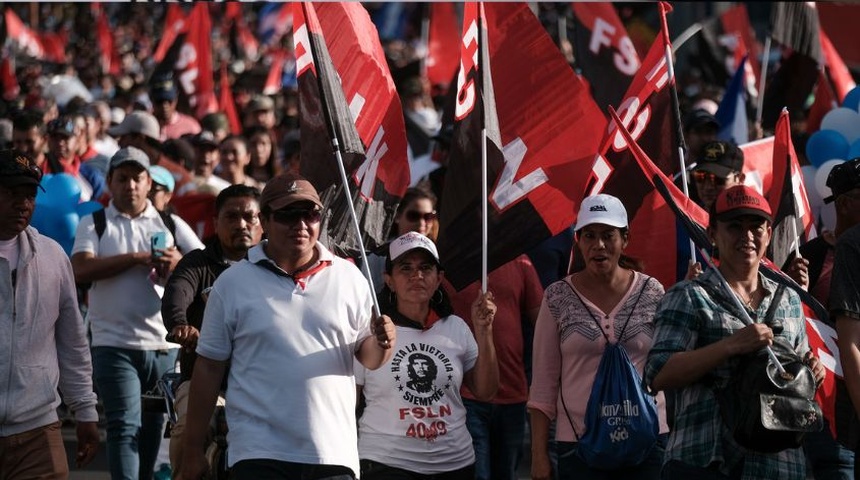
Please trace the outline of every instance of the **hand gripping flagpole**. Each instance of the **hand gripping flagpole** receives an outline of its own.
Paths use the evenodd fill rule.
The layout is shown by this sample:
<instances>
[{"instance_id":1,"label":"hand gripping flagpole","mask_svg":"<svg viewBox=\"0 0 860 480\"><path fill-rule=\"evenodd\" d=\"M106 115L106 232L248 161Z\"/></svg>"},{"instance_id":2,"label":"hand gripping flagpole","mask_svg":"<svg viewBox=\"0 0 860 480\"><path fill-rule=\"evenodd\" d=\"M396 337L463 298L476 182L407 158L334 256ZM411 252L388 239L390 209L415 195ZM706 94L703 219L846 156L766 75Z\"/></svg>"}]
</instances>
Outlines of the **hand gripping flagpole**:
<instances>
[{"instance_id":1,"label":"hand gripping flagpole","mask_svg":"<svg viewBox=\"0 0 860 480\"><path fill-rule=\"evenodd\" d=\"M667 72L671 95L671 99L674 113L674 121L679 141L678 145L678 149L682 190L685 196L689 198L688 178L686 164L685 153L686 147L679 117L680 113L678 96L673 63L673 53L669 36L666 14L671 8L667 2L660 2L661 26L665 49L664 55L667 66ZM696 247L692 237L689 241L690 253L690 263L695 262L696 256Z\"/></svg>"},{"instance_id":2,"label":"hand gripping flagpole","mask_svg":"<svg viewBox=\"0 0 860 480\"><path fill-rule=\"evenodd\" d=\"M332 133L332 147L336 156L344 192L344 196L347 202L350 215L355 233L358 240L363 272L371 290L374 316L378 317L381 313L376 294L376 290L372 278L365 250L360 227L352 199L343 159L336 133ZM323 111L328 111L324 107Z\"/></svg>"},{"instance_id":3,"label":"hand gripping flagpole","mask_svg":"<svg viewBox=\"0 0 860 480\"><path fill-rule=\"evenodd\" d=\"M319 57L316 43L308 27L309 32L308 39L313 61L317 68L316 78L322 110L332 139L331 143L333 151L336 157L343 188L344 196L347 202L349 212L358 242L362 265L362 271L371 290L374 317L379 317L381 313L366 254L360 228L351 193L337 134L327 102L320 72ZM309 2L302 2L302 8L305 14L306 23L309 23L306 9Z\"/></svg>"},{"instance_id":4,"label":"hand gripping flagpole","mask_svg":"<svg viewBox=\"0 0 860 480\"><path fill-rule=\"evenodd\" d=\"M738 297L729 286L725 278L713 262L710 256L705 249L700 247L698 249L708 267L712 268L720 281L721 287L725 289L742 315L741 321L746 325L750 325L754 323ZM655 187L664 198L667 204L672 208L690 235L693 248L697 248L693 240L695 227L685 213L678 211L678 207L668 194L668 188L656 174L652 180ZM610 107L610 114L631 151L639 150L641 149L624 126L614 109ZM785 370L774 353L770 346L765 346L767 353L780 374L785 374Z\"/></svg>"},{"instance_id":5,"label":"hand gripping flagpole","mask_svg":"<svg viewBox=\"0 0 860 480\"><path fill-rule=\"evenodd\" d=\"M751 325L755 323L752 319L736 293L731 288L723 275L713 262L711 257L703 248L699 248L700 253L705 260L709 268L713 269L719 280L722 287L730 294L729 296L733 301L733 303L741 313L743 323L747 325ZM771 361L782 376L787 373L773 351L770 346L766 346L765 349Z\"/></svg>"}]
</instances>

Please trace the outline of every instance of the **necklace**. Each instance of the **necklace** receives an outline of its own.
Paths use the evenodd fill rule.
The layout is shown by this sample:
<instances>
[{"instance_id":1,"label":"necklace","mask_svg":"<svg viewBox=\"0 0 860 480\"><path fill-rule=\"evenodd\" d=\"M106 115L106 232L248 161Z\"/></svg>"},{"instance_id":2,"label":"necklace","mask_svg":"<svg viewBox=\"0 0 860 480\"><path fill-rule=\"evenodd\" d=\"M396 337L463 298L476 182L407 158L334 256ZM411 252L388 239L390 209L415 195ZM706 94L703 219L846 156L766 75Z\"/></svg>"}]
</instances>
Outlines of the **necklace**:
<instances>
[{"instance_id":1,"label":"necklace","mask_svg":"<svg viewBox=\"0 0 860 480\"><path fill-rule=\"evenodd\" d=\"M755 310L753 304L758 288L750 292L749 296L745 298L745 297L740 291L733 288L732 290L739 296L741 300L750 310Z\"/></svg>"}]
</instances>

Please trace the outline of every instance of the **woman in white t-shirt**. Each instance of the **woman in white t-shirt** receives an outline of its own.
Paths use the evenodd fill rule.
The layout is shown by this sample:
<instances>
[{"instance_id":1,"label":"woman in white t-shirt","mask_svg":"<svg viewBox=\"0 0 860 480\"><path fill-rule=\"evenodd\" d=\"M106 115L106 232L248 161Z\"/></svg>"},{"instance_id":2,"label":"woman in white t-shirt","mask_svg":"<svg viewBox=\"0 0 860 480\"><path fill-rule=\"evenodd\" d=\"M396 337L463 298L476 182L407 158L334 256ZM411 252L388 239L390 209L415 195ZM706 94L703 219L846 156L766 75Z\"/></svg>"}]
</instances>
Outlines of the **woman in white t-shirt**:
<instances>
[{"instance_id":1,"label":"woman in white t-shirt","mask_svg":"<svg viewBox=\"0 0 860 480\"><path fill-rule=\"evenodd\" d=\"M453 314L450 304L440 285L443 275L436 248L432 241L417 232L409 232L391 242L384 275L385 286L379 296L382 313L391 317L397 327L397 342L391 361L373 372L355 364L356 381L367 404L359 421L359 451L362 480L415 478L425 475L441 476L447 480L473 480L475 456L466 423L466 411L460 395L460 387L464 382L474 394L485 401L492 399L498 387L498 369L492 335L492 323L496 308L490 292L479 295L472 305L473 334L464 320Z\"/></svg>"}]
</instances>

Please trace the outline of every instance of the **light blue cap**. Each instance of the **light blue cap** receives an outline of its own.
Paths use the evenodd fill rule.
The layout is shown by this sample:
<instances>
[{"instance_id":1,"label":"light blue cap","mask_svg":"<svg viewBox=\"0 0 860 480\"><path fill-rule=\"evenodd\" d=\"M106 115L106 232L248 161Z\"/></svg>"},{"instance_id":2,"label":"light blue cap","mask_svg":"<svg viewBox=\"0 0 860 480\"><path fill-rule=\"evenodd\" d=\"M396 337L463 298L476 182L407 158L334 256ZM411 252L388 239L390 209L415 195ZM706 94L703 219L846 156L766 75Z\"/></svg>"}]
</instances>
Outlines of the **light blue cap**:
<instances>
[{"instance_id":1,"label":"light blue cap","mask_svg":"<svg viewBox=\"0 0 860 480\"><path fill-rule=\"evenodd\" d=\"M167 188L167 192L173 192L175 185L175 180L171 172L165 168L157 165L149 166L149 171L152 181Z\"/></svg>"}]
</instances>

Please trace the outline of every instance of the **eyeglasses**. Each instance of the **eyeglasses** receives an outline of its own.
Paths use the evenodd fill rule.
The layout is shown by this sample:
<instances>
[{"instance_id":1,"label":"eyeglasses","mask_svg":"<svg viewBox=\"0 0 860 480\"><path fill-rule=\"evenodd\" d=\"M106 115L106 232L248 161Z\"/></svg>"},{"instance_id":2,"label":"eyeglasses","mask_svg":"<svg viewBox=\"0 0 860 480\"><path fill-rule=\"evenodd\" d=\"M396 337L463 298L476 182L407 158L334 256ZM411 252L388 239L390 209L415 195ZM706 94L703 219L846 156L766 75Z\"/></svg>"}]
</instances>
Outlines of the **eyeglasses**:
<instances>
[{"instance_id":1,"label":"eyeglasses","mask_svg":"<svg viewBox=\"0 0 860 480\"><path fill-rule=\"evenodd\" d=\"M437 216L436 212L421 213L421 212L410 210L404 213L406 220L413 222L417 222L422 219L426 222L430 222L436 218Z\"/></svg>"},{"instance_id":2,"label":"eyeglasses","mask_svg":"<svg viewBox=\"0 0 860 480\"><path fill-rule=\"evenodd\" d=\"M706 182L714 184L716 186L724 186L728 183L728 178L721 177L713 173L699 170L697 170L690 173L694 181L700 183L704 183Z\"/></svg>"},{"instance_id":3,"label":"eyeglasses","mask_svg":"<svg viewBox=\"0 0 860 480\"><path fill-rule=\"evenodd\" d=\"M297 223L301 220L308 224L314 224L320 222L321 218L321 211L317 209L281 209L272 212L272 218L278 223L286 225L292 225Z\"/></svg>"}]
</instances>

